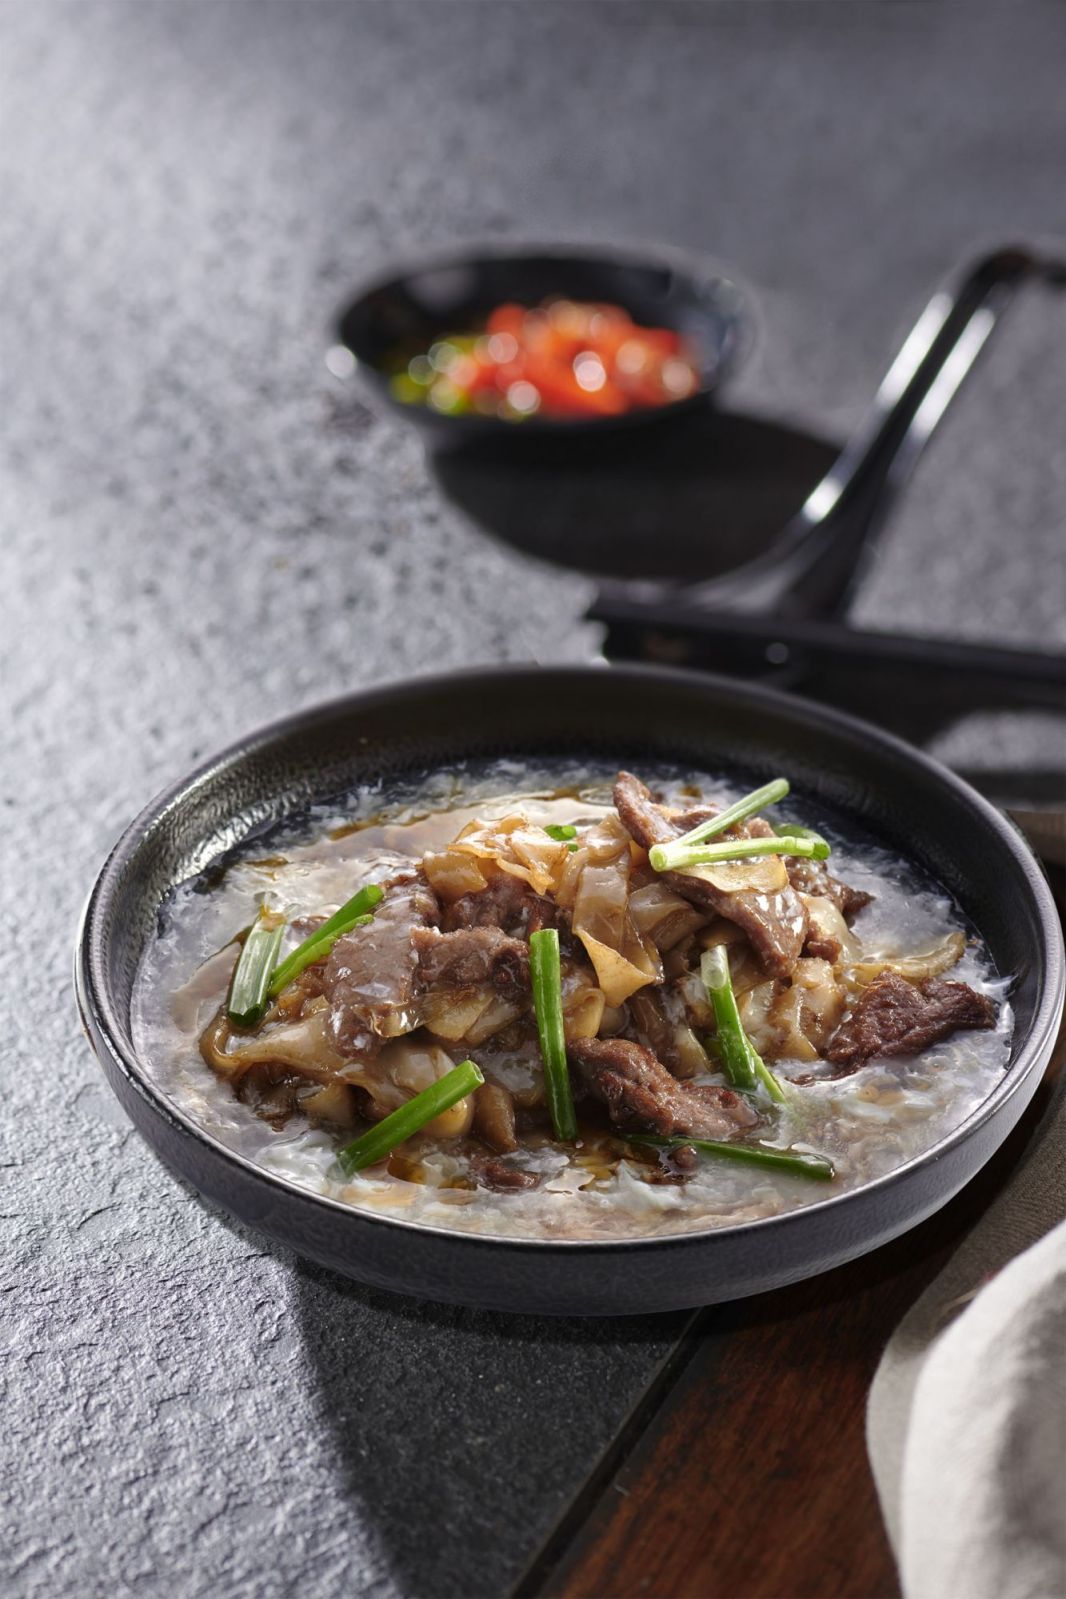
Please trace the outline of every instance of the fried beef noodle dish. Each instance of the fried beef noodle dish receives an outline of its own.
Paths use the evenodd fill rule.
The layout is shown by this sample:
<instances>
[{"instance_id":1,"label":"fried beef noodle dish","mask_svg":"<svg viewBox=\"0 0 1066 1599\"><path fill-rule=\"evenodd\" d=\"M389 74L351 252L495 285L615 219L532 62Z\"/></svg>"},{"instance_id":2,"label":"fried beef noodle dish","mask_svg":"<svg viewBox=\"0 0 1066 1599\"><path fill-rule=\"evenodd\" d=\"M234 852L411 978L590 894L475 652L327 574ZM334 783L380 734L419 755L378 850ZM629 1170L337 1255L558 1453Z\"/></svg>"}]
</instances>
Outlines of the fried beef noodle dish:
<instances>
[{"instance_id":1,"label":"fried beef noodle dish","mask_svg":"<svg viewBox=\"0 0 1066 1599\"><path fill-rule=\"evenodd\" d=\"M529 1237L624 1238L726 1225L779 1213L878 1178L937 1143L985 1098L1008 1062L1011 1021L1006 982L956 905L917 867L793 796L784 777L755 790L662 768L636 772L497 764L451 772L393 792L361 791L344 811L318 812L177 891L140 971L134 1007L138 1043L154 1082L207 1132L277 1176L354 1206L431 1225Z\"/></svg>"}]
</instances>

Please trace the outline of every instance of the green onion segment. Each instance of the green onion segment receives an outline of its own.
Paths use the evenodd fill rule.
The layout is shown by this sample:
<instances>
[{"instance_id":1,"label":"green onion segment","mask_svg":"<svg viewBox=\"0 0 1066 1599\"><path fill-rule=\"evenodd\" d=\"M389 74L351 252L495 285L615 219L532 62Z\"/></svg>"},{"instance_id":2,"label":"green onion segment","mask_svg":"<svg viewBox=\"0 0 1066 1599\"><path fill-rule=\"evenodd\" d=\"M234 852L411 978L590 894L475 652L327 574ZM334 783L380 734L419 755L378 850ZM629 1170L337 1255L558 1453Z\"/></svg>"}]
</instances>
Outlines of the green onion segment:
<instances>
[{"instance_id":1,"label":"green onion segment","mask_svg":"<svg viewBox=\"0 0 1066 1599\"><path fill-rule=\"evenodd\" d=\"M748 819L769 805L779 801L788 795L791 787L786 779L778 778L750 793L705 822L699 824L668 844L655 846L651 854L673 851L680 846L688 847L700 843ZM666 870L667 866L656 866L654 859L652 863L656 870Z\"/></svg>"},{"instance_id":2,"label":"green onion segment","mask_svg":"<svg viewBox=\"0 0 1066 1599\"><path fill-rule=\"evenodd\" d=\"M810 840L822 844L826 843L822 836L812 829L792 823L774 824L774 833L781 837L800 840Z\"/></svg>"},{"instance_id":3,"label":"green onion segment","mask_svg":"<svg viewBox=\"0 0 1066 1599\"><path fill-rule=\"evenodd\" d=\"M716 1024L717 1051L725 1074L734 1088L750 1093L760 1082L773 1100L781 1104L786 1098L785 1091L777 1078L761 1059L743 1028L732 983L727 946L717 945L706 951L701 958L700 973L714 1011Z\"/></svg>"},{"instance_id":4,"label":"green onion segment","mask_svg":"<svg viewBox=\"0 0 1066 1599\"><path fill-rule=\"evenodd\" d=\"M552 839L558 842L566 842L576 838L577 830L575 826L568 824L548 824L543 829Z\"/></svg>"},{"instance_id":5,"label":"green onion segment","mask_svg":"<svg viewBox=\"0 0 1066 1599\"><path fill-rule=\"evenodd\" d=\"M835 1176L835 1169L828 1159L820 1155L791 1151L779 1151L749 1144L712 1141L678 1135L669 1137L639 1134L626 1134L625 1142L660 1148L690 1147L701 1153L774 1169L778 1171L821 1181L831 1181Z\"/></svg>"},{"instance_id":6,"label":"green onion segment","mask_svg":"<svg viewBox=\"0 0 1066 1599\"><path fill-rule=\"evenodd\" d=\"M262 1017L268 1004L270 979L285 929L285 922L279 919L275 925L270 925L261 913L246 936L233 975L227 1002L227 1016L230 1021L239 1027L253 1027Z\"/></svg>"},{"instance_id":7,"label":"green onion segment","mask_svg":"<svg viewBox=\"0 0 1066 1599\"><path fill-rule=\"evenodd\" d=\"M317 928L278 965L270 980L268 992L271 997L276 996L308 966L325 957L339 938L357 926L366 925L366 919L372 919L371 912L384 896L384 890L377 884L370 884L360 890L324 923Z\"/></svg>"},{"instance_id":8,"label":"green onion segment","mask_svg":"<svg viewBox=\"0 0 1066 1599\"><path fill-rule=\"evenodd\" d=\"M340 1151L338 1158L343 1169L349 1176L366 1167L375 1164L433 1120L483 1084L484 1077L477 1065L468 1058L434 1082Z\"/></svg>"},{"instance_id":9,"label":"green onion segment","mask_svg":"<svg viewBox=\"0 0 1066 1599\"><path fill-rule=\"evenodd\" d=\"M649 853L649 862L656 871L681 870L694 866L775 855L824 860L831 854L829 843L819 835L808 830L796 830L765 837L725 840L714 843L683 844L680 840L664 845L653 846Z\"/></svg>"},{"instance_id":10,"label":"green onion segment","mask_svg":"<svg viewBox=\"0 0 1066 1599\"><path fill-rule=\"evenodd\" d=\"M531 981L547 1097L556 1139L565 1142L576 1141L577 1127L568 1068L562 1006L559 935L555 928L534 932L529 939Z\"/></svg>"}]
</instances>

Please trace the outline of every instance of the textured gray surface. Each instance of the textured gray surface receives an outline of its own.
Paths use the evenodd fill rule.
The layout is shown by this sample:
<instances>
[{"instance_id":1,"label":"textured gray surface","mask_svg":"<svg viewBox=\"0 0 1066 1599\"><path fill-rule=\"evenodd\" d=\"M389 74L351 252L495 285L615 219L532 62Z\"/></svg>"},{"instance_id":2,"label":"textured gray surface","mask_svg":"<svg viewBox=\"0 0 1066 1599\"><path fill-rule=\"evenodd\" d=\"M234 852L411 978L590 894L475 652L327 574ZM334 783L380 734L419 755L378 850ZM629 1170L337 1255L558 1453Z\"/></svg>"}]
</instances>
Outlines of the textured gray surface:
<instances>
[{"instance_id":1,"label":"textured gray surface","mask_svg":"<svg viewBox=\"0 0 1066 1599\"><path fill-rule=\"evenodd\" d=\"M676 1324L577 1327L513 1322L385 1300L267 1253L171 1182L138 1144L106 1092L75 1025L68 978L71 929L97 863L127 818L161 783L259 720L381 676L533 654L579 659L594 642L578 621L588 585L481 540L437 494L413 438L366 413L321 365L327 321L351 282L391 252L470 233L624 235L672 240L736 261L759 301L764 339L737 400L839 433L852 424L931 283L976 240L1065 232L1061 71L1066 13L1050 2L991 11L912 5L5 5L1 12L0 580L3 603L5 932L0 957L5 1008L3 1174L4 1402L0 1584L8 1594L497 1594L513 1579L665 1353ZM860 606L869 621L1066 640L1062 541L1064 312L1024 307L924 465ZM954 734L956 751L1040 758L1058 726L1021 720Z\"/></svg>"}]
</instances>

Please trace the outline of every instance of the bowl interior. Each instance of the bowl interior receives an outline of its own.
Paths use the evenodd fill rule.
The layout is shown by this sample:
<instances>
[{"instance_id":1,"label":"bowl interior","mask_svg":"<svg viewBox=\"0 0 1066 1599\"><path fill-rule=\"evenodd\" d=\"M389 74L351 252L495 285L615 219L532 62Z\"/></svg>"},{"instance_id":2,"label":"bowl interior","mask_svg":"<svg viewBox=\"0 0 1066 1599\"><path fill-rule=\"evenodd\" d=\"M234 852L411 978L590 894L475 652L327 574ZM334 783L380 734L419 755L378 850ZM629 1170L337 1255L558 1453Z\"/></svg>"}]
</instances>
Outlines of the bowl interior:
<instances>
[{"instance_id":1,"label":"bowl interior","mask_svg":"<svg viewBox=\"0 0 1066 1599\"><path fill-rule=\"evenodd\" d=\"M719 384L740 355L750 325L739 289L726 278L689 269L671 260L641 260L619 253L580 253L546 250L516 254L474 254L418 267L369 287L342 312L338 327L340 339L357 356L363 375L388 396L387 363L397 348L412 344L424 347L446 331L460 332L475 327L500 303L511 301L533 306L554 297L619 304L643 325L671 327L684 335L697 356L703 395ZM439 417L421 407L402 406L403 413L413 419L520 431L489 416ZM595 427L623 419L611 418L559 422L535 418L522 423L519 430ZM629 417L656 415L690 402L677 402L650 412L627 413Z\"/></svg>"},{"instance_id":2,"label":"bowl interior","mask_svg":"<svg viewBox=\"0 0 1066 1599\"><path fill-rule=\"evenodd\" d=\"M1055 908L1038 867L1015 830L965 785L898 742L823 708L736 682L652 669L519 669L415 681L334 703L253 736L154 803L123 837L96 888L87 917L85 950L95 1006L114 1046L137 1075L129 1012L136 970L168 892L248 837L312 803L338 796L359 782L445 768L462 759L514 755L576 755L628 763L678 761L713 772L731 770L757 781L785 772L797 791L851 817L932 873L951 892L983 935L1001 972L1014 975L1015 1040L1008 1077L1024 1068L1028 1041L1053 1029L1061 1001L1061 943Z\"/></svg>"}]
</instances>

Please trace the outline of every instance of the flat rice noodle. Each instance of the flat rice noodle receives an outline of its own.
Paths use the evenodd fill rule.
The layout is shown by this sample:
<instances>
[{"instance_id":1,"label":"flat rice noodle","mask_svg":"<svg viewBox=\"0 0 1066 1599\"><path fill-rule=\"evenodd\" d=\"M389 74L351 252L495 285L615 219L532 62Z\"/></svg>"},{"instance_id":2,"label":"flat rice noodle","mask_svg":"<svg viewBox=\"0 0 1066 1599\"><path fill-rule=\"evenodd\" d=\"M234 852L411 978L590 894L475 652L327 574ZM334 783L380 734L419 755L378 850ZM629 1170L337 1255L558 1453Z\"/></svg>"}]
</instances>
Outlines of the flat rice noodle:
<instances>
[{"instance_id":1,"label":"flat rice noodle","mask_svg":"<svg viewBox=\"0 0 1066 1599\"><path fill-rule=\"evenodd\" d=\"M607 865L587 866L583 869L573 909L573 931L583 944L596 972L598 983L609 1005L619 1005L639 988L662 979L662 966L655 945L637 931L628 909L629 852Z\"/></svg>"},{"instance_id":2,"label":"flat rice noodle","mask_svg":"<svg viewBox=\"0 0 1066 1599\"><path fill-rule=\"evenodd\" d=\"M674 1028L675 1074L680 1078L689 1078L696 1077L707 1071L711 1064L706 1051L690 1027L683 1023L677 1023Z\"/></svg>"},{"instance_id":3,"label":"flat rice noodle","mask_svg":"<svg viewBox=\"0 0 1066 1599\"><path fill-rule=\"evenodd\" d=\"M793 990L800 994L799 1028L820 1056L843 1017L846 1003L846 991L833 966L824 959L816 957L802 957L797 962L793 974Z\"/></svg>"},{"instance_id":4,"label":"flat rice noodle","mask_svg":"<svg viewBox=\"0 0 1066 1599\"><path fill-rule=\"evenodd\" d=\"M417 1029L420 1024L420 1010L417 1002L405 1008L383 1013L377 1018L374 1033L376 1037L389 1040L401 1037Z\"/></svg>"},{"instance_id":5,"label":"flat rice noodle","mask_svg":"<svg viewBox=\"0 0 1066 1599\"><path fill-rule=\"evenodd\" d=\"M543 829L531 823L522 815L517 814L486 822L476 821L468 824L451 844L449 853L458 853L493 862L501 871L527 882L536 894L543 894L554 891L569 855L565 842L555 841Z\"/></svg>"},{"instance_id":6,"label":"flat rice noodle","mask_svg":"<svg viewBox=\"0 0 1066 1599\"><path fill-rule=\"evenodd\" d=\"M811 1062L818 1058L818 1051L803 1030L803 996L800 987L794 983L791 987L778 989L768 1009L767 1020L775 1035L775 1042L771 1050L776 1058L785 1058Z\"/></svg>"},{"instance_id":7,"label":"flat rice noodle","mask_svg":"<svg viewBox=\"0 0 1066 1599\"><path fill-rule=\"evenodd\" d=\"M503 995L489 983L469 987L432 990L421 1000L420 1011L422 1026L437 1038L454 1043L480 1044L518 1018L526 1008L524 1000Z\"/></svg>"},{"instance_id":8,"label":"flat rice noodle","mask_svg":"<svg viewBox=\"0 0 1066 1599\"><path fill-rule=\"evenodd\" d=\"M487 887L487 880L476 859L468 853L450 848L441 852L428 852L423 856L422 869L433 890L442 901L451 903L469 893L479 893Z\"/></svg>"},{"instance_id":9,"label":"flat rice noodle","mask_svg":"<svg viewBox=\"0 0 1066 1599\"><path fill-rule=\"evenodd\" d=\"M685 1017L692 1026L705 1030L714 1026L714 1012L705 986L702 981L698 968L690 968L671 984L671 990L683 1006ZM765 982L765 976L761 973L761 980Z\"/></svg>"},{"instance_id":10,"label":"flat rice noodle","mask_svg":"<svg viewBox=\"0 0 1066 1599\"><path fill-rule=\"evenodd\" d=\"M777 981L765 979L738 997L738 1010L744 1030L754 1047L764 1059L773 1060L780 1054L778 1032L769 1020L769 1012L779 990Z\"/></svg>"},{"instance_id":11,"label":"flat rice noodle","mask_svg":"<svg viewBox=\"0 0 1066 1599\"><path fill-rule=\"evenodd\" d=\"M606 865L622 859L629 861L634 858L634 847L632 837L616 814L612 812L603 817L593 826L585 830L581 840L582 846L588 853L589 862L594 865Z\"/></svg>"},{"instance_id":12,"label":"flat rice noodle","mask_svg":"<svg viewBox=\"0 0 1066 1599\"><path fill-rule=\"evenodd\" d=\"M629 897L629 910L638 933L644 938L649 938L660 952L668 951L706 923L706 916L701 910L660 882L653 882L632 892Z\"/></svg>"},{"instance_id":13,"label":"flat rice noodle","mask_svg":"<svg viewBox=\"0 0 1066 1599\"><path fill-rule=\"evenodd\" d=\"M843 1014L845 1006L845 990L828 962L818 957L800 957L787 984L780 981L763 982L738 998L738 1008L744 1028L758 1052L767 1060L816 1061Z\"/></svg>"},{"instance_id":14,"label":"flat rice noodle","mask_svg":"<svg viewBox=\"0 0 1066 1599\"><path fill-rule=\"evenodd\" d=\"M552 839L543 828L530 826L525 828L516 828L509 838L511 848L518 864L533 874L529 881L537 892L544 892L554 886L562 867L564 857L569 853L564 841ZM545 888L537 888L538 881L543 881Z\"/></svg>"},{"instance_id":15,"label":"flat rice noodle","mask_svg":"<svg viewBox=\"0 0 1066 1599\"><path fill-rule=\"evenodd\" d=\"M645 965L639 964L608 944L597 940L586 931L575 929L593 964L606 1002L612 1005L620 1004L639 988L659 980L656 968L641 948L640 955Z\"/></svg>"},{"instance_id":16,"label":"flat rice noodle","mask_svg":"<svg viewBox=\"0 0 1066 1599\"><path fill-rule=\"evenodd\" d=\"M576 851L568 853L568 858L561 871L555 890L556 903L565 910L572 911L584 870L591 862L590 852L583 846Z\"/></svg>"},{"instance_id":17,"label":"flat rice noodle","mask_svg":"<svg viewBox=\"0 0 1066 1599\"><path fill-rule=\"evenodd\" d=\"M625 862L628 871L634 853L633 840L613 812L583 832L577 851L568 850L555 889L556 902L566 910L573 910L585 869Z\"/></svg>"},{"instance_id":18,"label":"flat rice noodle","mask_svg":"<svg viewBox=\"0 0 1066 1599\"><path fill-rule=\"evenodd\" d=\"M340 1127L349 1127L355 1119L354 1095L350 1086L336 1081L315 1087L312 1091L302 1093L299 1102L299 1109L312 1120Z\"/></svg>"},{"instance_id":19,"label":"flat rice noodle","mask_svg":"<svg viewBox=\"0 0 1066 1599\"><path fill-rule=\"evenodd\" d=\"M628 1010L625 1004L618 1006L609 1006L605 1003L603 1012L597 1032L597 1036L607 1037L616 1036L624 1031L628 1022Z\"/></svg>"},{"instance_id":20,"label":"flat rice noodle","mask_svg":"<svg viewBox=\"0 0 1066 1599\"><path fill-rule=\"evenodd\" d=\"M171 1016L178 1028L187 1033L197 1032L203 1006L213 998L216 1002L227 992L237 958L237 943L233 941L206 959L183 987L178 990L171 1001Z\"/></svg>"}]
</instances>

